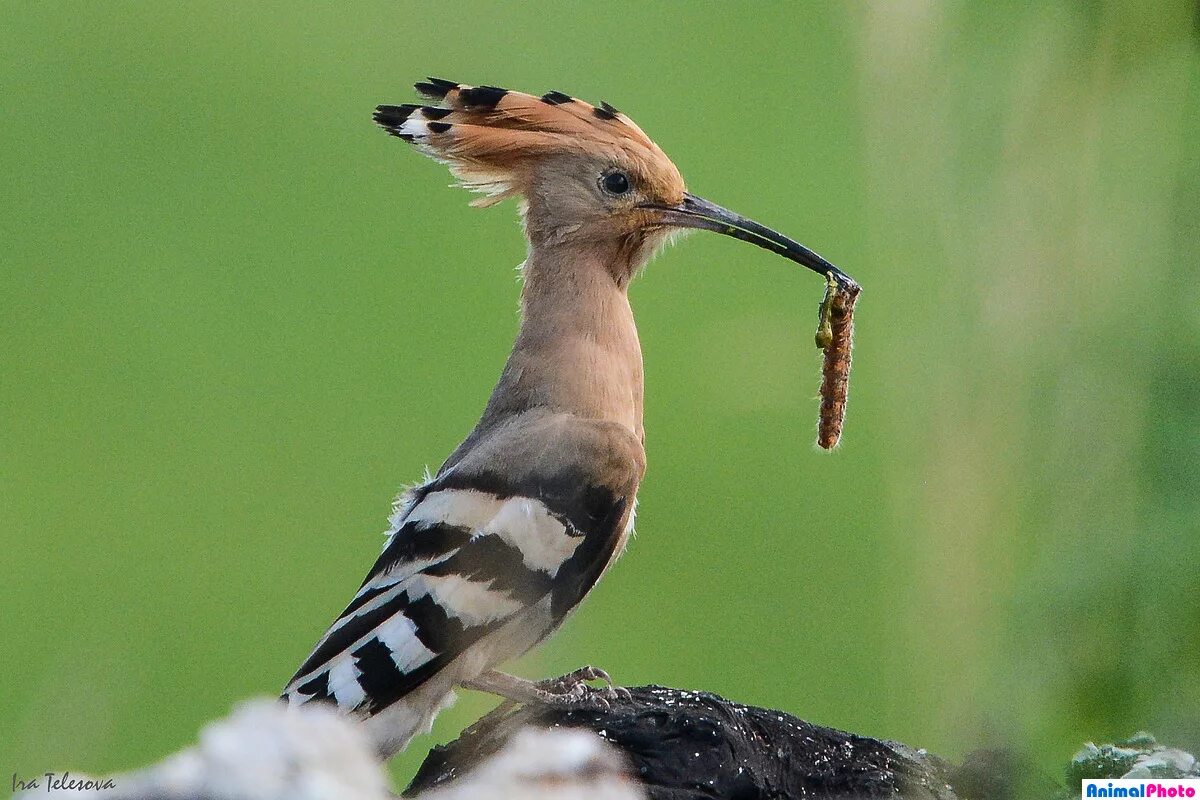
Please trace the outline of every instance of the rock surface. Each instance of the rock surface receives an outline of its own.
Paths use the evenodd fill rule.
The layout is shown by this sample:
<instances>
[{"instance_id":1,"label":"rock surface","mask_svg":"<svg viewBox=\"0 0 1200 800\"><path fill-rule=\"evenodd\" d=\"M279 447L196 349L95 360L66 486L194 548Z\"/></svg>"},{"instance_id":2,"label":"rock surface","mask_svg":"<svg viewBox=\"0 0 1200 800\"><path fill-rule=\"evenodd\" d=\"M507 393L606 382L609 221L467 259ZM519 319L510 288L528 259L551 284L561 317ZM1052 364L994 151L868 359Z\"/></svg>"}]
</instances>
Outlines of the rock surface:
<instances>
[{"instance_id":1,"label":"rock surface","mask_svg":"<svg viewBox=\"0 0 1200 800\"><path fill-rule=\"evenodd\" d=\"M668 800L810 798L907 798L911 800L1068 800L1078 796L1081 778L1128 777L1200 777L1200 762L1190 753L1160 744L1146 732L1114 744L1086 744L1064 771L1065 782L1040 774L1036 765L1012 750L976 750L956 766L900 743L877 740L808 723L781 712L733 703L711 694L652 686L629 690L628 697L569 711L546 706L502 707L466 730L454 743L432 750L405 794L423 800ZM315 703L289 710L270 697L241 703L228 718L208 724L200 733L198 743L142 770L96 779L74 773L58 773L59 788L42 783L18 794L19 800L39 798L115 800L391 800L387 772L360 726L330 708Z\"/></svg>"},{"instance_id":2,"label":"rock surface","mask_svg":"<svg viewBox=\"0 0 1200 800\"><path fill-rule=\"evenodd\" d=\"M956 797L946 781L945 765L921 751L808 723L781 712L736 704L712 694L650 686L630 689L630 697L583 710L568 710L536 705L491 714L464 732L458 740L432 751L404 794L409 797L452 782L497 752L515 732L524 728L582 728L592 731L622 750L650 797L659 800L802 798L908 798L912 800L951 800Z\"/></svg>"}]
</instances>

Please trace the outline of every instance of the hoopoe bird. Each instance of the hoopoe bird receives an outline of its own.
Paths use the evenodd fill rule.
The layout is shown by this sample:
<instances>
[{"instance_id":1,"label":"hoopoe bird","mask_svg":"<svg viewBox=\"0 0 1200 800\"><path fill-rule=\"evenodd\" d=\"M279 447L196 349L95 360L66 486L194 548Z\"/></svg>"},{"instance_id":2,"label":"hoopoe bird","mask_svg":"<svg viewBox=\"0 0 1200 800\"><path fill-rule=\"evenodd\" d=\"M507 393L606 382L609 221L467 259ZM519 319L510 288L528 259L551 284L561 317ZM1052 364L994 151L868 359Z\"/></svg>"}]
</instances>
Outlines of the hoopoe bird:
<instances>
[{"instance_id":1,"label":"hoopoe bird","mask_svg":"<svg viewBox=\"0 0 1200 800\"><path fill-rule=\"evenodd\" d=\"M515 701L568 704L596 701L599 692L583 682L608 676L588 666L560 679L535 683L497 671L496 667L530 650L558 628L623 551L633 526L637 492L645 471L642 355L627 288L640 269L677 231L707 229L763 247L840 282L854 283L831 263L783 235L687 192L678 168L631 119L606 103L595 106L557 91L539 96L488 86L475 87L432 78L415 86L429 104L380 105L373 118L383 129L448 167L463 187L482 193L471 205L488 206L518 196L529 251L522 267L520 332L478 424L432 477L398 498L384 548L356 594L288 684L283 697L291 705L324 700L362 719L384 758L398 752L452 700L455 687L483 690Z\"/></svg>"}]
</instances>

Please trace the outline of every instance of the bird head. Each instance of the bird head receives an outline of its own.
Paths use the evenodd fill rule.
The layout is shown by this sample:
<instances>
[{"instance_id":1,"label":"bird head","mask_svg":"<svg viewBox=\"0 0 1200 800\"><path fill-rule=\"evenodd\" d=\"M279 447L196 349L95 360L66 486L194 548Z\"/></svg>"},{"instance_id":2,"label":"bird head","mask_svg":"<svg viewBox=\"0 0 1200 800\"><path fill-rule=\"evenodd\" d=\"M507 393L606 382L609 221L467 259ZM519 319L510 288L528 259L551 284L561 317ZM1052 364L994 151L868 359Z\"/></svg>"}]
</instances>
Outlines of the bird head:
<instances>
[{"instance_id":1,"label":"bird head","mask_svg":"<svg viewBox=\"0 0 1200 800\"><path fill-rule=\"evenodd\" d=\"M605 102L597 106L556 91L539 96L488 86L472 86L431 78L414 86L430 104L380 105L373 117L387 132L413 144L420 151L447 166L462 186L484 195L471 205L488 206L512 196L520 197L527 235L535 246L613 244L635 270L673 233L689 229L709 230L756 244L849 286L855 282L811 250L769 228L687 192L681 173L663 151L627 116Z\"/></svg>"}]
</instances>

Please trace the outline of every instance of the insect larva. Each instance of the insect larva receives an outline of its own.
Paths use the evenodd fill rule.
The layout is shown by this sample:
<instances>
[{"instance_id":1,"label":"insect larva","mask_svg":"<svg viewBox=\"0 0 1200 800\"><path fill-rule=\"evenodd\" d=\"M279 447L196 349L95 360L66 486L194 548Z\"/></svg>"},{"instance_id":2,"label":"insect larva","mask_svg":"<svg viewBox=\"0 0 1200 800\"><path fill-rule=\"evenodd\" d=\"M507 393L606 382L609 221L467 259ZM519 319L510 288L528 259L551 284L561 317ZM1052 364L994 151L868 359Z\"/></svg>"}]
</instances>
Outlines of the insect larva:
<instances>
[{"instance_id":1,"label":"insect larva","mask_svg":"<svg viewBox=\"0 0 1200 800\"><path fill-rule=\"evenodd\" d=\"M819 326L815 337L818 348L824 350L817 443L823 449L832 449L838 444L842 432L847 402L853 338L853 309L861 288L856 284L842 286L830 274L826 292L820 307Z\"/></svg>"}]
</instances>

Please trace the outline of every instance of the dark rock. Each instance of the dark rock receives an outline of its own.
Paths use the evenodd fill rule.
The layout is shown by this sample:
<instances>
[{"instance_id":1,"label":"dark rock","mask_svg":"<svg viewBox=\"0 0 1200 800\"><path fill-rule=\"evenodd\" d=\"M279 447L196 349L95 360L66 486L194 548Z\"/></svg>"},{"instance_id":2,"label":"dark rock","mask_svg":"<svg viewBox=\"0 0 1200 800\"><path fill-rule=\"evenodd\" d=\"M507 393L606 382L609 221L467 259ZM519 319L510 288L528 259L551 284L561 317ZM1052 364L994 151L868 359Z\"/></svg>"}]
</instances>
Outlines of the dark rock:
<instances>
[{"instance_id":1,"label":"dark rock","mask_svg":"<svg viewBox=\"0 0 1200 800\"><path fill-rule=\"evenodd\" d=\"M806 798L906 798L912 800L955 800L945 777L945 765L921 751L808 723L782 712L736 704L712 694L651 686L630 689L630 699L613 701L606 707L566 710L542 705L497 710L466 730L456 741L432 750L405 793L405 797L455 780L495 752L512 733L527 725L549 728L562 726L591 729L625 753L635 773L655 800Z\"/></svg>"}]
</instances>

